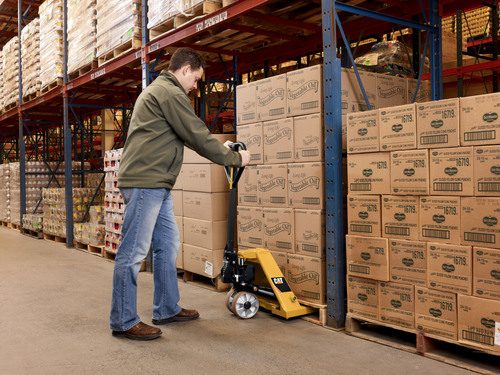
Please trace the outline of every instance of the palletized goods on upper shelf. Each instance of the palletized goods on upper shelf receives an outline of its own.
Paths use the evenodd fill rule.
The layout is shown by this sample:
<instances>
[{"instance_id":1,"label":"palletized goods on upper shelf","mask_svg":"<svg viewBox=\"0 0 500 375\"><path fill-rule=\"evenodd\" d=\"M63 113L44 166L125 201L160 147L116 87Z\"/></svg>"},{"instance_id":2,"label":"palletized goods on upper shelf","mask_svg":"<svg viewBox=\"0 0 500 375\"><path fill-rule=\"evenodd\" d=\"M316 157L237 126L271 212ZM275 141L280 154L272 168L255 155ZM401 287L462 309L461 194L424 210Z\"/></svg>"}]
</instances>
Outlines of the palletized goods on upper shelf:
<instances>
[{"instance_id":1,"label":"palletized goods on upper shelf","mask_svg":"<svg viewBox=\"0 0 500 375\"><path fill-rule=\"evenodd\" d=\"M68 3L68 73L72 73L80 68L92 63L96 56L96 25L97 21L96 0L73 0Z\"/></svg>"},{"instance_id":2,"label":"palletized goods on upper shelf","mask_svg":"<svg viewBox=\"0 0 500 375\"><path fill-rule=\"evenodd\" d=\"M39 6L40 26L40 78L42 82L41 89L43 90L50 84L56 82L58 78L63 79L63 2L60 0L47 0Z\"/></svg>"},{"instance_id":3,"label":"palletized goods on upper shelf","mask_svg":"<svg viewBox=\"0 0 500 375\"><path fill-rule=\"evenodd\" d=\"M41 88L40 73L40 22L39 18L35 18L25 27L23 29L21 33L21 46L22 68L22 72L23 96L34 94Z\"/></svg>"}]
</instances>

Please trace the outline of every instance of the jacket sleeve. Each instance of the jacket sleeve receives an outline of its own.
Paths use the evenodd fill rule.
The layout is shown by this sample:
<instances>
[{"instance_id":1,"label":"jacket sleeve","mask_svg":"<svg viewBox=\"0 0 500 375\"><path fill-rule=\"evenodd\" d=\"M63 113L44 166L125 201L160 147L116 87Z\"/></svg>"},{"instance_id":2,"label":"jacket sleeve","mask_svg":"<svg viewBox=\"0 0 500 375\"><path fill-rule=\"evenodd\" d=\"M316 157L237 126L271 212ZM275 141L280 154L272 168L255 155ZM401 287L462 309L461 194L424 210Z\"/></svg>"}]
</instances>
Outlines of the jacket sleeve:
<instances>
[{"instance_id":1,"label":"jacket sleeve","mask_svg":"<svg viewBox=\"0 0 500 375\"><path fill-rule=\"evenodd\" d=\"M178 94L171 96L160 104L163 112L167 121L172 128L188 147L192 149L202 156L210 160L215 163L226 166L240 167L242 162L241 155L237 152L232 151L226 147L211 135L205 124L195 113L190 103L188 96L184 94Z\"/></svg>"}]
</instances>

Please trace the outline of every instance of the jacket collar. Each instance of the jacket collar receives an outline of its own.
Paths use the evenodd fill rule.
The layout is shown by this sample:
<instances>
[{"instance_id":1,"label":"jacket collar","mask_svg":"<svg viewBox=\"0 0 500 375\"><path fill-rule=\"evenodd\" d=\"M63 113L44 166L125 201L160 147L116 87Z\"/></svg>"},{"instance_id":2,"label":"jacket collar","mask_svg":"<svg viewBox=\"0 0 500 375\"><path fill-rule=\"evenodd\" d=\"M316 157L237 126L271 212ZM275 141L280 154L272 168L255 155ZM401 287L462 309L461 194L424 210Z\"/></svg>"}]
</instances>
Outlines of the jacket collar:
<instances>
[{"instance_id":1,"label":"jacket collar","mask_svg":"<svg viewBox=\"0 0 500 375\"><path fill-rule=\"evenodd\" d=\"M184 89L179 82L175 75L170 72L166 70L162 70L160 73L160 76L164 77L166 79L171 82L176 86L179 87L185 94L185 90Z\"/></svg>"}]
</instances>

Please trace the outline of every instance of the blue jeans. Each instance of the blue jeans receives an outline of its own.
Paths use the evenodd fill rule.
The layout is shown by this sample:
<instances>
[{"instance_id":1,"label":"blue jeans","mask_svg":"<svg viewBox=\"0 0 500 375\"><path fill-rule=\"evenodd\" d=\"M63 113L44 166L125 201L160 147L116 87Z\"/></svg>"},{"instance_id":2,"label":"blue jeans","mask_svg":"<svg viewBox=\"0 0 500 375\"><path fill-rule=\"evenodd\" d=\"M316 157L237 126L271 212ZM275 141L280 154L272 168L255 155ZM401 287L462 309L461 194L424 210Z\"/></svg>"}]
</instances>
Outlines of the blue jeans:
<instances>
[{"instance_id":1,"label":"blue jeans","mask_svg":"<svg viewBox=\"0 0 500 375\"><path fill-rule=\"evenodd\" d=\"M131 328L141 321L137 313L137 279L142 262L147 255L152 244L153 259L154 296L153 305L153 319L165 319L174 316L180 312L178 282L177 278L176 261L180 243L180 236L173 210L173 200L169 190L163 189L122 188L120 191L126 204L122 229L122 240L115 259L113 279L113 288L110 318L110 329L117 331L125 331Z\"/></svg>"}]
</instances>

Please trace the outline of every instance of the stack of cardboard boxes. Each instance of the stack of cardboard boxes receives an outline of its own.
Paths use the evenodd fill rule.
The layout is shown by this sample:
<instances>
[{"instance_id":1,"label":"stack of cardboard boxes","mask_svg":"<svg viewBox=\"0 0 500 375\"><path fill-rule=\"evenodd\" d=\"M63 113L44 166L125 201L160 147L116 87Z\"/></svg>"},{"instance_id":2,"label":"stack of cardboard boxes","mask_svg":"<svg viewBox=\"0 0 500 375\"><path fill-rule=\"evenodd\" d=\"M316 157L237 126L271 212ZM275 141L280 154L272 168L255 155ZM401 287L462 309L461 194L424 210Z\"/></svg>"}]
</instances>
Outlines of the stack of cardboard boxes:
<instances>
[{"instance_id":1,"label":"stack of cardboard boxes","mask_svg":"<svg viewBox=\"0 0 500 375\"><path fill-rule=\"evenodd\" d=\"M499 351L498 329L500 320L500 226L498 222L500 215L500 122L499 118L500 94L405 105L348 115L348 234L346 238L348 307L350 314L444 337L481 348Z\"/></svg>"}]
</instances>

